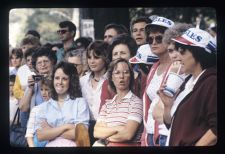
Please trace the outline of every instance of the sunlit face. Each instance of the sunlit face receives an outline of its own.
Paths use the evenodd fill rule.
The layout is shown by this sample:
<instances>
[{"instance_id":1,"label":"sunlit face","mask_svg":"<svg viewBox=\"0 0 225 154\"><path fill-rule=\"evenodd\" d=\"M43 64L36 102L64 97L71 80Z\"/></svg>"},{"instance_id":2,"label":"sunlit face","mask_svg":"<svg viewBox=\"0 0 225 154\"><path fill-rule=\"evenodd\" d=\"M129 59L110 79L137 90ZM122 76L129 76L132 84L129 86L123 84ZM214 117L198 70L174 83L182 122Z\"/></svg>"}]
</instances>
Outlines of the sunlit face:
<instances>
[{"instance_id":1,"label":"sunlit face","mask_svg":"<svg viewBox=\"0 0 225 154\"><path fill-rule=\"evenodd\" d=\"M144 22L137 22L139 23L135 23L133 26L132 32L132 36L135 40L137 44L137 45L141 45L146 43L146 38L145 29L146 23Z\"/></svg>"},{"instance_id":2,"label":"sunlit face","mask_svg":"<svg viewBox=\"0 0 225 154\"><path fill-rule=\"evenodd\" d=\"M46 101L50 99L50 89L47 85L43 84L41 86L41 94L45 102Z\"/></svg>"},{"instance_id":3,"label":"sunlit face","mask_svg":"<svg viewBox=\"0 0 225 154\"><path fill-rule=\"evenodd\" d=\"M163 34L159 32L155 32L157 33L151 33L150 32L149 37L153 38L153 41L150 45L151 51L158 56L159 56L166 53L167 51L167 46L168 46L167 44L162 42L162 40ZM160 39L155 39L159 37L160 37L162 38Z\"/></svg>"},{"instance_id":4,"label":"sunlit face","mask_svg":"<svg viewBox=\"0 0 225 154\"><path fill-rule=\"evenodd\" d=\"M114 69L112 75L112 80L116 88L116 92L123 91L129 90L130 76L130 71L128 65L124 62L119 62L115 68Z\"/></svg>"},{"instance_id":5,"label":"sunlit face","mask_svg":"<svg viewBox=\"0 0 225 154\"><path fill-rule=\"evenodd\" d=\"M32 64L32 56L27 56L26 61L27 66L31 69L33 67Z\"/></svg>"},{"instance_id":6,"label":"sunlit face","mask_svg":"<svg viewBox=\"0 0 225 154\"><path fill-rule=\"evenodd\" d=\"M112 60L117 60L115 59L122 58L128 60L131 58L130 50L129 49L127 45L123 44L119 44L115 46L112 51Z\"/></svg>"},{"instance_id":7,"label":"sunlit face","mask_svg":"<svg viewBox=\"0 0 225 154\"><path fill-rule=\"evenodd\" d=\"M45 56L40 56L42 57L38 57L36 63L36 68L40 74L49 74L51 72L52 68L52 64L49 58Z\"/></svg>"},{"instance_id":8,"label":"sunlit face","mask_svg":"<svg viewBox=\"0 0 225 154\"><path fill-rule=\"evenodd\" d=\"M183 71L187 74L192 74L194 73L196 68L198 67L196 66L200 64L199 63L198 61L197 63L193 56L191 52L190 51L186 49L184 50L180 48L178 49L181 55L181 64L183 64Z\"/></svg>"},{"instance_id":9,"label":"sunlit face","mask_svg":"<svg viewBox=\"0 0 225 154\"><path fill-rule=\"evenodd\" d=\"M70 63L74 64L74 66L76 67L79 77L81 75L83 66L81 61L81 57L77 56L72 56L74 57L68 57L67 61Z\"/></svg>"},{"instance_id":10,"label":"sunlit face","mask_svg":"<svg viewBox=\"0 0 225 154\"><path fill-rule=\"evenodd\" d=\"M69 28L67 27L63 27L65 28L59 28L59 30L57 32L59 36L59 39L63 42L73 39L73 36L74 32L73 31L69 31Z\"/></svg>"},{"instance_id":11,"label":"sunlit face","mask_svg":"<svg viewBox=\"0 0 225 154\"><path fill-rule=\"evenodd\" d=\"M118 34L116 30L112 28L111 28L107 30L106 30L104 34L104 41L108 43L110 43L111 42L113 37L117 36Z\"/></svg>"},{"instance_id":12,"label":"sunlit face","mask_svg":"<svg viewBox=\"0 0 225 154\"><path fill-rule=\"evenodd\" d=\"M167 50L169 54L170 58L172 61L172 62L176 61L180 61L181 60L179 51L177 51L176 47L175 49L175 44L174 43L170 43L168 46Z\"/></svg>"},{"instance_id":13,"label":"sunlit face","mask_svg":"<svg viewBox=\"0 0 225 154\"><path fill-rule=\"evenodd\" d=\"M14 67L19 68L17 67L21 66L22 58L17 57L16 55L12 55L11 58L11 65Z\"/></svg>"},{"instance_id":14,"label":"sunlit face","mask_svg":"<svg viewBox=\"0 0 225 154\"><path fill-rule=\"evenodd\" d=\"M53 82L55 90L58 95L59 96L63 96L67 95L69 87L69 83L70 81L69 76L65 74L61 68L58 68L55 73L54 76L54 80Z\"/></svg>"},{"instance_id":15,"label":"sunlit face","mask_svg":"<svg viewBox=\"0 0 225 154\"><path fill-rule=\"evenodd\" d=\"M91 71L94 72L100 72L104 70L105 68L106 70L105 66L105 62L102 57L95 56L93 52L94 51L91 51L89 56L87 58L88 65Z\"/></svg>"}]
</instances>

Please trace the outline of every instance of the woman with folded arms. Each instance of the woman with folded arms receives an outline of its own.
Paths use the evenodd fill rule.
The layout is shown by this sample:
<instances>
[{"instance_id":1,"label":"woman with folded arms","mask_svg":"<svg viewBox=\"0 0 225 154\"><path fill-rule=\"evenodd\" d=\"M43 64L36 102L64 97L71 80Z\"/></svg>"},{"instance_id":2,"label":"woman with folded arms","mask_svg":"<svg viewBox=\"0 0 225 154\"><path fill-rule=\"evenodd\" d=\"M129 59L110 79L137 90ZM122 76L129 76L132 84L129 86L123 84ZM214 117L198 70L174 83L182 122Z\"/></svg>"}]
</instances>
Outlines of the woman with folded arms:
<instances>
[{"instance_id":1,"label":"woman with folded arms","mask_svg":"<svg viewBox=\"0 0 225 154\"><path fill-rule=\"evenodd\" d=\"M134 80L134 76L133 71L128 61L120 58L112 62L108 71L109 84L116 94L112 100L107 100L105 104L101 108L96 124L94 128L94 137L108 142L107 146L140 146L140 142L142 127L141 129L142 115L142 101L131 91Z\"/></svg>"}]
</instances>

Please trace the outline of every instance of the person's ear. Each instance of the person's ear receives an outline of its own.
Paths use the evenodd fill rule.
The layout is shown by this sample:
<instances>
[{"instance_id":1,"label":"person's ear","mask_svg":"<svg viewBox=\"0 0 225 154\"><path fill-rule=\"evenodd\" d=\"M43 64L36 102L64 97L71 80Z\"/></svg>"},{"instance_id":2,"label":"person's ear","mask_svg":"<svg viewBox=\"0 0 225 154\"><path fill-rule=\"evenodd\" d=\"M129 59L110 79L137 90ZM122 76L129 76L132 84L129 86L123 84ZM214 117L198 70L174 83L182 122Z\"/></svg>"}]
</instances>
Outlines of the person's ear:
<instances>
[{"instance_id":1,"label":"person's ear","mask_svg":"<svg viewBox=\"0 0 225 154\"><path fill-rule=\"evenodd\" d=\"M70 32L73 34L71 35L75 35L75 31Z\"/></svg>"}]
</instances>

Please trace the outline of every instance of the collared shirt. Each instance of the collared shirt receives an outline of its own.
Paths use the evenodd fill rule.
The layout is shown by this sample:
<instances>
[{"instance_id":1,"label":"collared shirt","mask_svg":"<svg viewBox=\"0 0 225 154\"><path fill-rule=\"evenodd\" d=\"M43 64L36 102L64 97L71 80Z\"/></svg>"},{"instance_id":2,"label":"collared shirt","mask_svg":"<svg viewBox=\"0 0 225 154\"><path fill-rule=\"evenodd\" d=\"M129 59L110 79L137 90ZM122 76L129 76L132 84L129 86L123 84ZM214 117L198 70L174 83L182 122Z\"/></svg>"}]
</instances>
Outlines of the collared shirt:
<instances>
[{"instance_id":1,"label":"collared shirt","mask_svg":"<svg viewBox=\"0 0 225 154\"><path fill-rule=\"evenodd\" d=\"M61 59L63 59L65 55L65 51L64 48L60 48L60 49L56 51L57 63L61 61L63 60ZM76 46L75 42L73 42L70 48L76 48Z\"/></svg>"},{"instance_id":2,"label":"collared shirt","mask_svg":"<svg viewBox=\"0 0 225 154\"><path fill-rule=\"evenodd\" d=\"M102 107L98 117L97 121L102 121L106 122L108 127L111 127L121 125L126 125L127 121L129 120L133 120L139 123L143 122L142 121L143 115L143 104L142 100L135 95L134 95L130 90L124 98L122 98L121 102L117 102L115 101L117 96L116 94L112 100L107 100L105 104ZM140 126L138 130L135 135L135 137L131 140L134 141L140 141L142 130L142 129Z\"/></svg>"},{"instance_id":3,"label":"collared shirt","mask_svg":"<svg viewBox=\"0 0 225 154\"><path fill-rule=\"evenodd\" d=\"M100 104L101 103L101 99L102 87L103 83L107 78L107 73L104 74L100 79L96 88L97 89L93 89L91 81L92 77L91 71L90 73L89 71L86 75L80 78L80 83L83 97L85 98L88 104L90 109L91 119L92 120L96 120L98 116Z\"/></svg>"},{"instance_id":4,"label":"collared shirt","mask_svg":"<svg viewBox=\"0 0 225 154\"><path fill-rule=\"evenodd\" d=\"M35 124L35 129L36 131L39 127L40 129L40 124L42 120L46 120L49 125L53 127L57 127L62 125L65 124L72 124L83 123L88 129L89 121L90 118L88 106L84 98L81 97L74 100L70 99L68 94L67 96L64 100L64 104L60 107L57 102L58 101L53 100L52 98L45 102L40 105L40 109L35 121L36 125Z\"/></svg>"}]
</instances>

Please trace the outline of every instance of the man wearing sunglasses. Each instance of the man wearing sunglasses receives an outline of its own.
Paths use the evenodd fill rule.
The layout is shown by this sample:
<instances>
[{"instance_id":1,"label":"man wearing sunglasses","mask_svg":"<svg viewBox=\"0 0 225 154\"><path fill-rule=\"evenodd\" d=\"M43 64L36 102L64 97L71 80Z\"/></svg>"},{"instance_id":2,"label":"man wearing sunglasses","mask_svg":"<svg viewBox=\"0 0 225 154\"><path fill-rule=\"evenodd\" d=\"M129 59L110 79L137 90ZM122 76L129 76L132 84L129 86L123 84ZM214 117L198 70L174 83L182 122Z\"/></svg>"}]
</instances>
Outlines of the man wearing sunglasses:
<instances>
[{"instance_id":1,"label":"man wearing sunglasses","mask_svg":"<svg viewBox=\"0 0 225 154\"><path fill-rule=\"evenodd\" d=\"M152 53L158 56L159 60L158 62L154 63L148 75L146 85L146 89L143 96L144 118L144 131L142 137L142 145L147 146L165 146L167 137L168 131L164 124L162 123L158 123L154 120L153 115L153 111L156 104L158 104L159 100L159 95L158 97L157 92L160 87L164 81L166 77L166 75L169 69L171 62L169 55L167 51L167 44L163 42L162 41L165 30L173 26L174 22L166 18L157 16L153 16L149 18L152 20L152 23L146 25L145 29L147 38L147 40L146 40L150 46Z\"/></svg>"},{"instance_id":2,"label":"man wearing sunglasses","mask_svg":"<svg viewBox=\"0 0 225 154\"><path fill-rule=\"evenodd\" d=\"M63 21L59 23L59 30L57 30L57 34L59 35L59 39L62 41L63 45L63 47L59 49L56 53L57 59L57 63L62 60L66 52L71 48L76 48L75 41L74 43L74 38L76 34L76 28L75 24L70 21Z\"/></svg>"}]
</instances>

